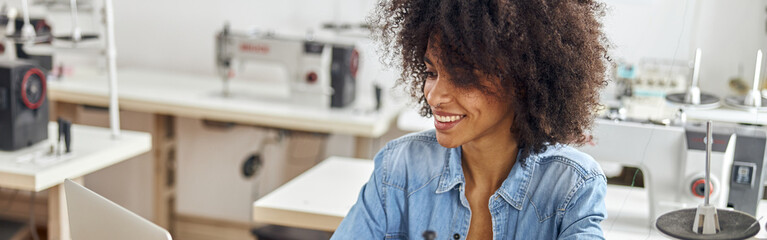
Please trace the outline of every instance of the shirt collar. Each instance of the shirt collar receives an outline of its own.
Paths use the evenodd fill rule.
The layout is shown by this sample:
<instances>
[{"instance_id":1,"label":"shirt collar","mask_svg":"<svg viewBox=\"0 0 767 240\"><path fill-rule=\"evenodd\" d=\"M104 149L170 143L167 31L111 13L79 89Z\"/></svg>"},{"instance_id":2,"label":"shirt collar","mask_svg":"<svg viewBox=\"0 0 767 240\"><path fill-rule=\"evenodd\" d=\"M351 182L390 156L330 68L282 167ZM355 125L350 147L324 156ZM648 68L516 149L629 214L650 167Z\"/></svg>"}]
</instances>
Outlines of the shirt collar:
<instances>
[{"instance_id":1,"label":"shirt collar","mask_svg":"<svg viewBox=\"0 0 767 240\"><path fill-rule=\"evenodd\" d=\"M520 159L521 154L517 153L517 158L509 174L498 191L499 195L512 206L519 210L522 208L526 195L527 190L530 183L538 157L531 155L525 159L524 165ZM456 185L465 183L465 180L461 164L461 147L449 149L445 159L446 163L442 171L436 193L438 194L450 191L455 188Z\"/></svg>"},{"instance_id":2,"label":"shirt collar","mask_svg":"<svg viewBox=\"0 0 767 240\"><path fill-rule=\"evenodd\" d=\"M454 148L448 149L446 156L445 162L436 192L438 194L442 193L447 192L453 189L456 185L464 183L464 178L461 163L461 147Z\"/></svg>"}]
</instances>

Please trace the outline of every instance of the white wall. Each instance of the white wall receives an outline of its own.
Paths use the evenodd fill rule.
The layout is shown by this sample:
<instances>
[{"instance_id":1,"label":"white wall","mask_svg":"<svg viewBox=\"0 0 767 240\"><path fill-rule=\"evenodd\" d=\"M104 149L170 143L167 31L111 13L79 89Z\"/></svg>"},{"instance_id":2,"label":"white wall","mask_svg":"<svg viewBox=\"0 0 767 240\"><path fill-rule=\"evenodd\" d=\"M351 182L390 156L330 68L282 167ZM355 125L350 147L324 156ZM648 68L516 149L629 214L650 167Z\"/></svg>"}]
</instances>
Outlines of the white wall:
<instances>
[{"instance_id":1,"label":"white wall","mask_svg":"<svg viewBox=\"0 0 767 240\"><path fill-rule=\"evenodd\" d=\"M233 29L244 30L255 28L304 33L306 29L319 27L321 23L329 21L362 21L374 4L373 0L287 0L281 1L259 0L224 0L220 1L200 0L133 0L129 1L114 1L115 7L116 37L119 57L118 64L124 66L146 67L187 72L191 73L214 74L214 36L223 26L225 22L229 21Z\"/></svg>"},{"instance_id":2,"label":"white wall","mask_svg":"<svg viewBox=\"0 0 767 240\"><path fill-rule=\"evenodd\" d=\"M120 66L129 66L159 68L193 73L214 74L214 35L228 20L234 29L244 30L254 28L296 32L318 27L321 23L334 20L346 22L363 21L377 0L305 0L267 1L230 0L218 1L195 0L183 1L159 0L136 0L132 1L115 1L116 33ZM615 55L636 62L642 57L687 59L689 52L689 46L697 1L691 0L604 0L609 9L605 22L605 29L616 47Z\"/></svg>"},{"instance_id":3,"label":"white wall","mask_svg":"<svg viewBox=\"0 0 767 240\"><path fill-rule=\"evenodd\" d=\"M767 49L767 41L765 34L767 16L765 12L766 0L732 1L702 0L604 0L610 9L605 20L605 30L616 47L613 52L615 58L635 63L644 58L654 58L692 61L694 49L699 47L702 49L700 85L702 90L723 97L732 93L728 87L728 80L738 74L738 66L743 65L743 79L750 83L753 79L756 49L761 48Z\"/></svg>"},{"instance_id":4,"label":"white wall","mask_svg":"<svg viewBox=\"0 0 767 240\"><path fill-rule=\"evenodd\" d=\"M765 12L767 1L761 0L757 1L751 0L749 1L704 1L700 9L700 19L696 22L697 34L695 38L698 46L705 50L704 57L701 62L701 89L722 96L732 94L727 86L728 79L738 75L738 66L742 64L743 72L742 79L746 81L749 87L752 83L754 74L756 54L757 49L767 50L767 33L765 23L767 19ZM763 64L762 79L766 76Z\"/></svg>"},{"instance_id":5,"label":"white wall","mask_svg":"<svg viewBox=\"0 0 767 240\"><path fill-rule=\"evenodd\" d=\"M694 13L695 1L681 0L604 0L607 7L607 14L603 19L604 29L613 46L612 53L616 60L622 60L635 63L644 58L673 59L686 59L689 54L688 47L691 40L691 29Z\"/></svg>"}]
</instances>

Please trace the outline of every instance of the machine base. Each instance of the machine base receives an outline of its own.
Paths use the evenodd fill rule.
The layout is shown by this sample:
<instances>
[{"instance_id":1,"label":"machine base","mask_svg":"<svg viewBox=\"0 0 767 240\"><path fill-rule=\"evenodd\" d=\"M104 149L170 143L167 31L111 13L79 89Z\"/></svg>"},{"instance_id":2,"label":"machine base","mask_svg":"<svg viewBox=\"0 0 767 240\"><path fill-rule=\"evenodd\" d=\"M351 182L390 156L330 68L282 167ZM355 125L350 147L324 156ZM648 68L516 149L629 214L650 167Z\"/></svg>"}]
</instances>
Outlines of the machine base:
<instances>
[{"instance_id":1,"label":"machine base","mask_svg":"<svg viewBox=\"0 0 767 240\"><path fill-rule=\"evenodd\" d=\"M730 239L746 239L756 235L760 230L761 226L759 226L758 222L754 217L742 212L723 209L718 209L720 227L721 231L715 234L698 234L693 232L692 228L697 208L689 208L666 213L659 217L656 222L656 228L661 232L671 237L679 239L707 240Z\"/></svg>"},{"instance_id":2,"label":"machine base","mask_svg":"<svg viewBox=\"0 0 767 240\"><path fill-rule=\"evenodd\" d=\"M702 93L700 95L700 104L696 105L689 103L685 101L685 93L677 93L673 94L668 94L666 97L667 102L676 105L681 105L689 109L714 109L720 107L720 99L712 94Z\"/></svg>"},{"instance_id":3,"label":"machine base","mask_svg":"<svg viewBox=\"0 0 767 240\"><path fill-rule=\"evenodd\" d=\"M745 101L745 97L743 96L730 96L726 98L725 99L725 105L736 109L749 111L766 112L767 112L767 106L762 105L764 106L757 107L753 106L749 106L744 103ZM763 96L762 98L762 102L766 104L767 104L767 100Z\"/></svg>"}]
</instances>

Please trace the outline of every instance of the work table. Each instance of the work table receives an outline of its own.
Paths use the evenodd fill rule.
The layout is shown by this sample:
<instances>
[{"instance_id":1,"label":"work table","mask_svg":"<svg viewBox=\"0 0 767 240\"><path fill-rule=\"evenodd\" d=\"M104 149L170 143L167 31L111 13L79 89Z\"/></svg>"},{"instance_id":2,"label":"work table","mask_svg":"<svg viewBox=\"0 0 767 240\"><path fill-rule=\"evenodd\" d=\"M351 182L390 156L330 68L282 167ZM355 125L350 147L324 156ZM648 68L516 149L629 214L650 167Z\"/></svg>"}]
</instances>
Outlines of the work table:
<instances>
[{"instance_id":1,"label":"work table","mask_svg":"<svg viewBox=\"0 0 767 240\"><path fill-rule=\"evenodd\" d=\"M47 156L52 144L57 143L58 131L58 124L49 122L48 129L48 139L28 147L14 151L0 151L0 187L35 192L48 191L48 239L64 240L69 239L68 219L64 196L61 186L65 179L73 179L77 181L83 176L119 163L146 152L152 148L152 136L147 133L123 130L118 138L113 138L110 129L78 125L72 125L72 139L71 152L53 157Z\"/></svg>"},{"instance_id":2,"label":"work table","mask_svg":"<svg viewBox=\"0 0 767 240\"><path fill-rule=\"evenodd\" d=\"M243 81L232 81L233 97L224 97L222 93L223 84L221 79L214 76L204 76L164 71L141 69L120 69L118 79L120 109L193 118L256 125L260 126L314 132L346 134L362 137L379 137L386 132L402 108L402 104L384 104L379 111L364 111L351 108L333 109L318 109L287 103L284 99L289 98L287 91L271 81L257 86ZM84 72L58 81L49 81L49 98L54 101L101 106L108 106L107 80L103 74Z\"/></svg>"},{"instance_id":3,"label":"work table","mask_svg":"<svg viewBox=\"0 0 767 240\"><path fill-rule=\"evenodd\" d=\"M54 159L43 162L33 162L34 155L48 151L51 143L55 142L58 133L56 123L49 123L49 139L29 147L14 151L0 151L0 187L4 187L35 192L44 190L62 183L66 179L76 178L117 163L148 151L151 147L151 136L147 133L128 131L122 131L120 137L113 139L110 132L106 129L79 125L72 125L72 154L61 155L61 159Z\"/></svg>"}]
</instances>

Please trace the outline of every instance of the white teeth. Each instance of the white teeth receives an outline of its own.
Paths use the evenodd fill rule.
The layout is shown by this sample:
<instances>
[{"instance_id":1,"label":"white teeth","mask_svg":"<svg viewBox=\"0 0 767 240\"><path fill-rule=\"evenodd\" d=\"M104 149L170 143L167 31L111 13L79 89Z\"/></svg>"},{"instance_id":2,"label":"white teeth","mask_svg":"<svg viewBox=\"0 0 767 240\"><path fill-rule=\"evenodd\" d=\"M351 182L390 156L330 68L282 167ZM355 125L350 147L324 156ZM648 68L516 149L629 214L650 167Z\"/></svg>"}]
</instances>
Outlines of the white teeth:
<instances>
[{"instance_id":1,"label":"white teeth","mask_svg":"<svg viewBox=\"0 0 767 240\"><path fill-rule=\"evenodd\" d=\"M444 116L434 115L437 121L442 122L453 122L461 119L463 117L461 116Z\"/></svg>"}]
</instances>

